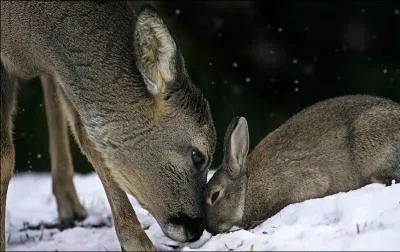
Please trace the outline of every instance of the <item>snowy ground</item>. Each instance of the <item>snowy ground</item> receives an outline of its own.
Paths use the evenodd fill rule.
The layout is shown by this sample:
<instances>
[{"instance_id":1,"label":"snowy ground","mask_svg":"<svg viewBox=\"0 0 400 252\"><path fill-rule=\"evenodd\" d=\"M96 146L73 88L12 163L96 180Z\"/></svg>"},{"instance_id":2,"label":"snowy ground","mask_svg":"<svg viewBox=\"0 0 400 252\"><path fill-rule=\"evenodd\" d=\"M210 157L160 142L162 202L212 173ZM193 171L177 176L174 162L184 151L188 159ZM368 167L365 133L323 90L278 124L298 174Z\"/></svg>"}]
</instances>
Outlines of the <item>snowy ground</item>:
<instances>
[{"instance_id":1,"label":"snowy ground","mask_svg":"<svg viewBox=\"0 0 400 252\"><path fill-rule=\"evenodd\" d=\"M386 187L378 184L372 184L358 190L334 195L319 199L315 199L288 206L276 215L250 231L240 230L230 233L213 236L205 232L199 242L191 244L183 244L180 249L185 251L194 250L300 250L357 250L361 251L370 250L400 250L400 184ZM75 181L79 196L87 209L90 217L77 227L63 231L54 230L20 231L27 222L31 225L43 222L53 222L56 218L56 204L51 192L51 183L49 174L29 174L17 174L11 181L8 195L6 219L7 224L6 235L8 239L8 250L15 251L39 250L44 251L67 250L74 250L119 251L120 247L111 222L110 211L104 192L97 175L76 176ZM165 244L176 244L164 236L152 216L145 210L140 207L134 199L130 198L142 224L146 228L146 232L159 249L165 250L169 248ZM101 228L89 228L84 225L101 223L107 225Z\"/></svg>"}]
</instances>

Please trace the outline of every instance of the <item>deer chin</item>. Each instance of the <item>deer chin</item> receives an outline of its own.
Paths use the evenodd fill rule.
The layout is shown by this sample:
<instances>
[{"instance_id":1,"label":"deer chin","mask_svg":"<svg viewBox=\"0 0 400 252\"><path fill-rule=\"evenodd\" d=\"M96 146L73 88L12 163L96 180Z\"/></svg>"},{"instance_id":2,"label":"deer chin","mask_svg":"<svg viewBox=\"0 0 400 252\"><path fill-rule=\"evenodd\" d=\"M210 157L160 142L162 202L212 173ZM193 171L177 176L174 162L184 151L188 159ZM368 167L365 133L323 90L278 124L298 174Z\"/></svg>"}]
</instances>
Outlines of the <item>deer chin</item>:
<instances>
[{"instance_id":1,"label":"deer chin","mask_svg":"<svg viewBox=\"0 0 400 252\"><path fill-rule=\"evenodd\" d=\"M232 226L228 231L228 232L232 232L242 229L240 227L233 225L235 226Z\"/></svg>"},{"instance_id":2,"label":"deer chin","mask_svg":"<svg viewBox=\"0 0 400 252\"><path fill-rule=\"evenodd\" d=\"M183 227L183 226L174 225L169 223L163 225L161 225L162 229L162 231L170 238L176 241L181 242L186 242L188 239L185 231Z\"/></svg>"}]
</instances>

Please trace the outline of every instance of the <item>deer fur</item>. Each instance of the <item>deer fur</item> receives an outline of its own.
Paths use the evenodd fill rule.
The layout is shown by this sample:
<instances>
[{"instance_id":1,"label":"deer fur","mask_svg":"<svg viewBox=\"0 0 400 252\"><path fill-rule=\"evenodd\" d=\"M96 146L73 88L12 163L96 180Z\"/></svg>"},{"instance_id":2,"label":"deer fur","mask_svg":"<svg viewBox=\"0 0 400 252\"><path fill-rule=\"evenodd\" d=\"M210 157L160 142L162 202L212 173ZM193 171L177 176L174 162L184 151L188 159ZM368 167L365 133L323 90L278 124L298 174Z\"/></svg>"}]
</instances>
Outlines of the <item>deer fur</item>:
<instances>
[{"instance_id":1,"label":"deer fur","mask_svg":"<svg viewBox=\"0 0 400 252\"><path fill-rule=\"evenodd\" d=\"M20 80L40 77L43 88L49 134L54 197L57 201L59 220L67 226L75 221L84 219L87 214L78 197L73 182L73 165L69 147L67 121L81 150L92 164L102 183L111 207L116 232L123 250L155 250L154 246L141 227L126 194L134 196L156 219L165 233L171 238L181 242L198 240L204 229L203 189L206 183L206 175L215 147L216 137L208 102L189 77L180 50L165 24L154 9L146 4L136 16L125 1L1 1L1 219L0 252L5 250L5 204L8 185L13 173L15 156L12 134L13 126L12 120L16 105L16 90Z\"/></svg>"},{"instance_id":2,"label":"deer fur","mask_svg":"<svg viewBox=\"0 0 400 252\"><path fill-rule=\"evenodd\" d=\"M219 168L208 183L205 191L206 211L206 229L212 233L224 232L238 228L251 228L269 218L288 205L294 203L356 189L370 183L383 183L389 186L393 180L400 181L400 104L384 98L364 95L347 95L319 102L299 112L261 140L249 154L249 136L247 122L244 117L234 118L226 131L224 147L224 158Z\"/></svg>"}]
</instances>

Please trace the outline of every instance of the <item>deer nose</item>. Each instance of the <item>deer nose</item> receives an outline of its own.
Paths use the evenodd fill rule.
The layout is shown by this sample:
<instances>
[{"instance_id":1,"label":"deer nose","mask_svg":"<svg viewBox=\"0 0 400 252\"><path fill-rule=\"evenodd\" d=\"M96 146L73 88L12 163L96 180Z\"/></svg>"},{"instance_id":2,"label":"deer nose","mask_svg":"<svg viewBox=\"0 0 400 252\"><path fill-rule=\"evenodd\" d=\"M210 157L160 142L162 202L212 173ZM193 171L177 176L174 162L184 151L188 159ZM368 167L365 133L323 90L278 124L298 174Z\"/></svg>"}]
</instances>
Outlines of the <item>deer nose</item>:
<instances>
[{"instance_id":1,"label":"deer nose","mask_svg":"<svg viewBox=\"0 0 400 252\"><path fill-rule=\"evenodd\" d=\"M181 227L178 229L182 230L183 236L185 237L184 240L188 242L193 242L198 240L202 235L205 228L204 225L204 221L203 217L196 217L194 218L189 216L185 214L179 214L178 216L170 219L169 224L172 224L175 228Z\"/></svg>"},{"instance_id":2,"label":"deer nose","mask_svg":"<svg viewBox=\"0 0 400 252\"><path fill-rule=\"evenodd\" d=\"M190 217L184 225L187 232L188 241L191 242L197 241L202 235L205 228L203 223L203 219L201 218L193 218L192 220Z\"/></svg>"}]
</instances>

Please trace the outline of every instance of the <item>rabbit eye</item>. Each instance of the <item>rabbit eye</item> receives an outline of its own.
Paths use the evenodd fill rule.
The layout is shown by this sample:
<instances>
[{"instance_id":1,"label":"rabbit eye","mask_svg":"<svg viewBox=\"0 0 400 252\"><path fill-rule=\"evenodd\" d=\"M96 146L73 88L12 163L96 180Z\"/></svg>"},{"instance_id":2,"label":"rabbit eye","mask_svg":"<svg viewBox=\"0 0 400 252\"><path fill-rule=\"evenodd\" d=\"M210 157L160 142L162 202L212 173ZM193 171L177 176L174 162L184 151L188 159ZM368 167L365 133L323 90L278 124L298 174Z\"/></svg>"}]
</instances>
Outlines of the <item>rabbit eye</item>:
<instances>
[{"instance_id":1,"label":"rabbit eye","mask_svg":"<svg viewBox=\"0 0 400 252\"><path fill-rule=\"evenodd\" d=\"M214 203L218 198L220 194L220 191L218 191L214 192L211 196L211 203L214 204Z\"/></svg>"}]
</instances>

